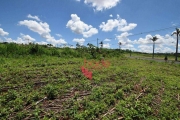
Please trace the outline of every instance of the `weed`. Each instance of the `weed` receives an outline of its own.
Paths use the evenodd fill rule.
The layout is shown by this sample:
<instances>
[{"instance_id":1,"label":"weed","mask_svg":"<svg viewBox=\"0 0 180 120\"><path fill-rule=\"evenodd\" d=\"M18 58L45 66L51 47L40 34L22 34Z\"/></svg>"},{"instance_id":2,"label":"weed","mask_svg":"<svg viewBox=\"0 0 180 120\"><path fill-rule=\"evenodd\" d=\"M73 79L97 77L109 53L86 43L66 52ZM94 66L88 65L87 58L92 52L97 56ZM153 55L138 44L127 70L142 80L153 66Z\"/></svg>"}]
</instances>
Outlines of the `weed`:
<instances>
[{"instance_id":1,"label":"weed","mask_svg":"<svg viewBox=\"0 0 180 120\"><path fill-rule=\"evenodd\" d=\"M52 100L56 98L58 94L58 90L55 86L48 84L45 88L45 94L46 94L48 99Z\"/></svg>"}]
</instances>

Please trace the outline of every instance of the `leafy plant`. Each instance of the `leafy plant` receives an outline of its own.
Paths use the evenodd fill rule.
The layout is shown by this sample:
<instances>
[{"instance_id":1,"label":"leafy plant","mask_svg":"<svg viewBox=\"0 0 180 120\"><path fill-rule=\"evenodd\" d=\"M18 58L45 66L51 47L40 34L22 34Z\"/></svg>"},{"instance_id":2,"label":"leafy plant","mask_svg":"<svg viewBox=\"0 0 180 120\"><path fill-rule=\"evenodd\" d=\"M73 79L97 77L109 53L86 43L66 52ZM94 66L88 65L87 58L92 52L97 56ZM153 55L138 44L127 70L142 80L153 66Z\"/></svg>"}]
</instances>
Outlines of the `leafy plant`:
<instances>
[{"instance_id":1,"label":"leafy plant","mask_svg":"<svg viewBox=\"0 0 180 120\"><path fill-rule=\"evenodd\" d=\"M49 84L45 87L45 94L46 94L48 99L52 100L56 98L58 94L58 89L55 87Z\"/></svg>"}]
</instances>

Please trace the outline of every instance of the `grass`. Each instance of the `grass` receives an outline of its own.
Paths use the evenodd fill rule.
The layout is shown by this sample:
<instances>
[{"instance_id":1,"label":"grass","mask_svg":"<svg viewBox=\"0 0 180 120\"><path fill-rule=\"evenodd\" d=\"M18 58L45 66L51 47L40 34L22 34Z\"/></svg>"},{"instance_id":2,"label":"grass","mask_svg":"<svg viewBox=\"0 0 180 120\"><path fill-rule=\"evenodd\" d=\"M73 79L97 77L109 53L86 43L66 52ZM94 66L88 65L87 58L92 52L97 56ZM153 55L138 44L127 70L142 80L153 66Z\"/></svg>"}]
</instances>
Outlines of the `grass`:
<instances>
[{"instance_id":1,"label":"grass","mask_svg":"<svg viewBox=\"0 0 180 120\"><path fill-rule=\"evenodd\" d=\"M0 118L5 119L75 119L79 120L90 119L101 119L105 120L120 119L180 119L180 86L179 82L180 74L180 65L178 64L161 63L153 61L149 61L136 59L131 59L124 57L105 58L112 64L107 68L93 70L93 79L89 80L81 73L80 68L83 64L84 60L81 58L67 58L67 59L54 56L25 56L27 57L11 58L0 58Z\"/></svg>"},{"instance_id":2,"label":"grass","mask_svg":"<svg viewBox=\"0 0 180 120\"><path fill-rule=\"evenodd\" d=\"M165 56L167 55L168 60L174 61L175 59L175 55L167 53L168 54L162 54L158 53L160 54L156 53L154 55L154 59L164 60ZM141 58L145 58L152 59L152 53L147 54L149 53L140 53L132 52L131 55L132 57L136 57L139 58L137 57ZM130 53L126 53L125 56L128 57L130 56Z\"/></svg>"}]
</instances>

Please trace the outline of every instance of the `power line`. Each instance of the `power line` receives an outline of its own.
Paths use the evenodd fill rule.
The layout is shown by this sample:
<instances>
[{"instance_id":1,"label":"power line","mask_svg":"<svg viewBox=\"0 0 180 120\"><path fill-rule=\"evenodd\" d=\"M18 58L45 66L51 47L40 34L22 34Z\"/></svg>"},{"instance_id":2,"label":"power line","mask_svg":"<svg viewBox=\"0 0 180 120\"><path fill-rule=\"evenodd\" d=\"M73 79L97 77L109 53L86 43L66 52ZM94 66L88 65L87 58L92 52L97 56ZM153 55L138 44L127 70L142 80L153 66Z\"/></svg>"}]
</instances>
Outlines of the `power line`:
<instances>
[{"instance_id":1,"label":"power line","mask_svg":"<svg viewBox=\"0 0 180 120\"><path fill-rule=\"evenodd\" d=\"M163 31L169 29L173 29L179 26L180 26L179 23L178 25L171 27L164 28L150 31L138 33L137 34L133 34L126 37L128 37L140 35L150 33L159 31ZM115 44L110 44L113 45L119 44L117 43Z\"/></svg>"},{"instance_id":2,"label":"power line","mask_svg":"<svg viewBox=\"0 0 180 120\"><path fill-rule=\"evenodd\" d=\"M134 36L144 34L155 32L159 31L163 31L169 29L175 28L179 26L180 26L180 25L176 25L178 26L169 27L155 30L144 32L139 33L131 35L128 36Z\"/></svg>"},{"instance_id":3,"label":"power line","mask_svg":"<svg viewBox=\"0 0 180 120\"><path fill-rule=\"evenodd\" d=\"M106 38L102 39L98 39L98 40L103 40L104 41L106 39L115 39L113 38ZM87 42L97 41L97 39L95 40L89 40L84 42Z\"/></svg>"},{"instance_id":4,"label":"power line","mask_svg":"<svg viewBox=\"0 0 180 120\"><path fill-rule=\"evenodd\" d=\"M175 26L172 27L172 26L171 27L167 27L167 28L161 28L161 29L157 29L157 30L151 30L151 31L141 32L141 33L136 33L136 34L129 35L128 37L131 37L131 36L137 36L137 35L141 35L141 34L147 34L147 33L157 32L157 31L163 31L168 29L172 29L177 27L180 26L179 24ZM85 41L85 42L97 41L97 40L89 40L89 41ZM112 37L106 38L105 39L113 39ZM115 38L114 39L115 39Z\"/></svg>"},{"instance_id":5,"label":"power line","mask_svg":"<svg viewBox=\"0 0 180 120\"><path fill-rule=\"evenodd\" d=\"M173 26L165 28L158 29L149 31L142 32L130 35L126 36L128 37L140 35L150 33L161 31L165 31L166 30L175 28L180 26L180 24L175 25L177 26ZM110 39L115 39L117 38L110 37L108 38L100 39L97 40L101 40ZM90 42L98 41L96 40L98 39L94 40L91 40L85 41L85 43ZM114 44L109 44L112 45L116 45ZM116 44L118 44L117 42Z\"/></svg>"}]
</instances>

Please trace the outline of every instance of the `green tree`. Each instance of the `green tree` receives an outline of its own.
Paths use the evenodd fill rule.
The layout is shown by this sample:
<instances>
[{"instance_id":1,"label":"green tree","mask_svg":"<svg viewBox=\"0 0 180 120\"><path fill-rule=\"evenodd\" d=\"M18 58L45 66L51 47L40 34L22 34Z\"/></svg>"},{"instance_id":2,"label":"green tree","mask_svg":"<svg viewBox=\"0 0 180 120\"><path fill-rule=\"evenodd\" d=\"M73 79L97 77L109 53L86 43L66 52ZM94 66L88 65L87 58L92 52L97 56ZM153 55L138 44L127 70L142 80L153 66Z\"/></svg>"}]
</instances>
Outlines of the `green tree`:
<instances>
[{"instance_id":1,"label":"green tree","mask_svg":"<svg viewBox=\"0 0 180 120\"><path fill-rule=\"evenodd\" d=\"M101 45L101 48L103 48L103 42L102 40L99 44Z\"/></svg>"},{"instance_id":2,"label":"green tree","mask_svg":"<svg viewBox=\"0 0 180 120\"><path fill-rule=\"evenodd\" d=\"M158 38L155 36L150 39L151 40L153 41L153 54L152 58L154 59L154 54L155 42Z\"/></svg>"},{"instance_id":3,"label":"green tree","mask_svg":"<svg viewBox=\"0 0 180 120\"><path fill-rule=\"evenodd\" d=\"M87 45L91 55L92 55L93 58L96 58L96 49L94 48L96 48L93 44L89 43Z\"/></svg>"}]
</instances>

